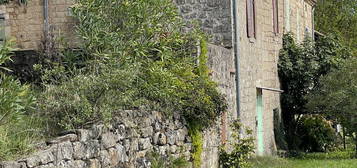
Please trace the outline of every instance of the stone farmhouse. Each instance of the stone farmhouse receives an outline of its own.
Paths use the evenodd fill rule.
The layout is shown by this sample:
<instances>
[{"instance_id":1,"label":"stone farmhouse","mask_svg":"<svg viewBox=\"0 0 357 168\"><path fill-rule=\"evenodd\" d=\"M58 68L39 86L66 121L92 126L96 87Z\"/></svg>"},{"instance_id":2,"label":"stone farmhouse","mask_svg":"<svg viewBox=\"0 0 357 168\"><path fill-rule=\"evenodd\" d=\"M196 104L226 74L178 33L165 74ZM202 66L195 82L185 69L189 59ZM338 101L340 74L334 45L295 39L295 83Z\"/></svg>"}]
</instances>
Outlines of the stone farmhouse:
<instances>
[{"instance_id":1,"label":"stone farmhouse","mask_svg":"<svg viewBox=\"0 0 357 168\"><path fill-rule=\"evenodd\" d=\"M227 141L230 136L229 123L239 117L243 124L251 128L256 140L256 155L268 155L275 154L277 150L274 135L274 115L280 116L280 93L284 92L280 88L277 65L279 52L282 46L282 37L284 33L292 32L300 42L306 36L314 37L314 22L313 17L316 0L175 0L179 11L185 20L190 21L195 20L199 22L203 30L211 36L209 47L209 65L212 70L212 78L219 83L220 90L225 94L229 104L229 110L222 115L220 121L215 128L208 130L204 133L204 151L202 157L205 161L201 167L217 167L218 161L218 145ZM71 13L72 0L29 0L26 5L13 1L5 5L0 5L0 41L13 38L19 51L29 52L39 50L47 39L50 33L57 37L72 38L75 21Z\"/></svg>"},{"instance_id":2,"label":"stone farmhouse","mask_svg":"<svg viewBox=\"0 0 357 168\"><path fill-rule=\"evenodd\" d=\"M275 142L274 131L274 114L280 116L280 93L283 92L280 88L277 65L279 52L282 46L282 37L284 33L290 32L294 33L298 41L302 41L306 35L313 37L314 29L313 16L316 0L207 0L203 1L193 0L176 0L181 13L185 19L190 20L195 19L200 22L204 31L213 36L210 48L210 65L213 71L212 77L219 83L222 92L226 94L230 107L228 112L222 116L222 123L220 127L221 139L229 137L229 122L239 117L243 124L253 129L256 141L256 153L259 155L273 154L277 151Z\"/></svg>"}]
</instances>

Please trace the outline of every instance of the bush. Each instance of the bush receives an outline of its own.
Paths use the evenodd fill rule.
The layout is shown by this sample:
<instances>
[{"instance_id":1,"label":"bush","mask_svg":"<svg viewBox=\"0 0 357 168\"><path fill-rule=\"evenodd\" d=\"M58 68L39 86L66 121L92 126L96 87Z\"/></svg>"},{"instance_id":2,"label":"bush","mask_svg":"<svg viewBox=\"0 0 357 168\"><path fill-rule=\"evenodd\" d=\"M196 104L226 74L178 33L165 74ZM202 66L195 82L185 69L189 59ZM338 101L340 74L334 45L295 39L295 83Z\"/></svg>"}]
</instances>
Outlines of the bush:
<instances>
[{"instance_id":1,"label":"bush","mask_svg":"<svg viewBox=\"0 0 357 168\"><path fill-rule=\"evenodd\" d=\"M108 121L110 120L112 114L122 109L129 109L135 107L139 107L139 105L135 105L135 102L140 101L140 98L134 96L138 95L138 90L132 89L137 72L137 71L126 68L125 70L117 69L104 69L100 75L92 74L80 74L69 80L64 82L60 85L46 85L46 90L40 96L38 102L38 106L40 110L40 115L47 116L49 124L56 128L67 129L81 128L97 122Z\"/></svg>"},{"instance_id":2,"label":"bush","mask_svg":"<svg viewBox=\"0 0 357 168\"><path fill-rule=\"evenodd\" d=\"M247 168L251 167L251 164L248 159L249 159L254 152L254 140L251 135L252 135L252 130L251 130L247 128L243 131L243 127L241 123L238 121L234 121L232 125L232 133L233 141L229 142L228 146L231 148L231 152L227 152L224 148L221 148L219 159L220 163L220 167L225 168ZM247 133L246 137L242 137L244 133Z\"/></svg>"},{"instance_id":3,"label":"bush","mask_svg":"<svg viewBox=\"0 0 357 168\"><path fill-rule=\"evenodd\" d=\"M300 120L298 128L298 134L300 138L301 142L299 146L300 149L306 152L325 152L332 149L336 146L336 142L337 136L336 138L335 132L331 125L331 122L328 121L323 117L319 115L304 115Z\"/></svg>"},{"instance_id":4,"label":"bush","mask_svg":"<svg viewBox=\"0 0 357 168\"><path fill-rule=\"evenodd\" d=\"M186 33L182 33L183 23L177 13L176 7L168 0L119 1L115 0L107 0L113 5L108 5L100 0L96 0L89 2L85 0L79 0L74 6L74 13L79 21L78 30L80 36L84 42L84 53L91 53L90 60L87 60L84 67L74 73L72 78L67 79L60 83L46 83L44 93L41 97L38 105L44 115L51 119L53 124L61 128L76 128L85 126L92 123L109 119L118 111L122 109L130 109L145 108L149 110L157 110L162 112L166 115L172 115L174 111L180 113L189 122L194 122L202 127L211 125L220 113L227 108L224 98L218 91L215 83L208 78L208 68L205 64L207 60L205 36L198 30ZM197 56L197 48L201 43L201 55ZM103 15L101 11L110 11L109 15ZM53 67L53 72L61 72L61 66L58 70Z\"/></svg>"},{"instance_id":5,"label":"bush","mask_svg":"<svg viewBox=\"0 0 357 168\"><path fill-rule=\"evenodd\" d=\"M23 85L17 80L12 77L0 72L0 141L0 160L10 159L19 155L25 154L31 150L30 144L40 137L38 135L39 121L32 117L30 112L33 110L35 99L28 85ZM4 63L10 60L11 54L11 48L7 42L0 50L0 66Z\"/></svg>"},{"instance_id":6,"label":"bush","mask_svg":"<svg viewBox=\"0 0 357 168\"><path fill-rule=\"evenodd\" d=\"M180 157L176 158L169 156L171 157L165 157L161 156L157 153L155 152L151 152L149 156L149 160L151 164L151 168L183 168L187 167L188 163L188 162L184 157Z\"/></svg>"}]
</instances>

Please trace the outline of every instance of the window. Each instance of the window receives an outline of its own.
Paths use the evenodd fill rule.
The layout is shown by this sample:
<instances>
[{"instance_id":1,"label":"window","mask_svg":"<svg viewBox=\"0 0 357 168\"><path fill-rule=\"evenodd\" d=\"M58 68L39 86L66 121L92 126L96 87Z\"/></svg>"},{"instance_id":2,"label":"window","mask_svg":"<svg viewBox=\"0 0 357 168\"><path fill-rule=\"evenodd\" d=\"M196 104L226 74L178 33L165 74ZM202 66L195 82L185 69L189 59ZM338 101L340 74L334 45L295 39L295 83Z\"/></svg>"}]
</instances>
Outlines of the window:
<instances>
[{"instance_id":1,"label":"window","mask_svg":"<svg viewBox=\"0 0 357 168\"><path fill-rule=\"evenodd\" d=\"M5 40L5 18L3 14L0 14L0 44L2 44Z\"/></svg>"},{"instance_id":2,"label":"window","mask_svg":"<svg viewBox=\"0 0 357 168\"><path fill-rule=\"evenodd\" d=\"M248 38L255 38L256 36L256 29L255 12L255 0L247 0L247 34Z\"/></svg>"},{"instance_id":3,"label":"window","mask_svg":"<svg viewBox=\"0 0 357 168\"><path fill-rule=\"evenodd\" d=\"M280 33L279 32L279 20L278 16L279 18L278 13L279 15L278 10L278 0L272 0L273 10L273 32L276 34Z\"/></svg>"}]
</instances>

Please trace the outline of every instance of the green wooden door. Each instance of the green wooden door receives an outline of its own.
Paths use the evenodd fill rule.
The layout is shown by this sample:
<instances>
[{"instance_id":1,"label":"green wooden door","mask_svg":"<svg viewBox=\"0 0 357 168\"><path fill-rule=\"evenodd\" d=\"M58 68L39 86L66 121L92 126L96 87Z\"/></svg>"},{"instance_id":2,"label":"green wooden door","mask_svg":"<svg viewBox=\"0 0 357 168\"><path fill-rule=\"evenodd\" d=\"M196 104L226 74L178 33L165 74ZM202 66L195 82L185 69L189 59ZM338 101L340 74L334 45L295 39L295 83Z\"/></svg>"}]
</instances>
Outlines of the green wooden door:
<instances>
[{"instance_id":1,"label":"green wooden door","mask_svg":"<svg viewBox=\"0 0 357 168\"><path fill-rule=\"evenodd\" d=\"M256 119L257 125L256 123L257 131L257 155L263 155L264 153L264 141L263 116L263 104L262 89L257 89L257 94L256 115Z\"/></svg>"}]
</instances>

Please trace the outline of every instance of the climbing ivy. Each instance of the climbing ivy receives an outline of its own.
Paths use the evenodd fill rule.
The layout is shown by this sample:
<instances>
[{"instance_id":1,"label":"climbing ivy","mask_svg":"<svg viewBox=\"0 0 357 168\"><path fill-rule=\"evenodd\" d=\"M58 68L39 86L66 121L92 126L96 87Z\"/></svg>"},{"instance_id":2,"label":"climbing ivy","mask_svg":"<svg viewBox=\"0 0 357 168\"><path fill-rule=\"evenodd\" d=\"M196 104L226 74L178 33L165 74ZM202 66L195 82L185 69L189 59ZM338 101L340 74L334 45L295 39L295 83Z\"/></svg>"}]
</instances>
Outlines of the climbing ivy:
<instances>
[{"instance_id":1,"label":"climbing ivy","mask_svg":"<svg viewBox=\"0 0 357 168\"><path fill-rule=\"evenodd\" d=\"M191 122L190 124L189 122L189 134L192 139L192 151L191 155L193 162L193 166L194 168L198 168L201 167L201 156L203 149L203 139L202 130L201 126L195 123Z\"/></svg>"}]
</instances>

